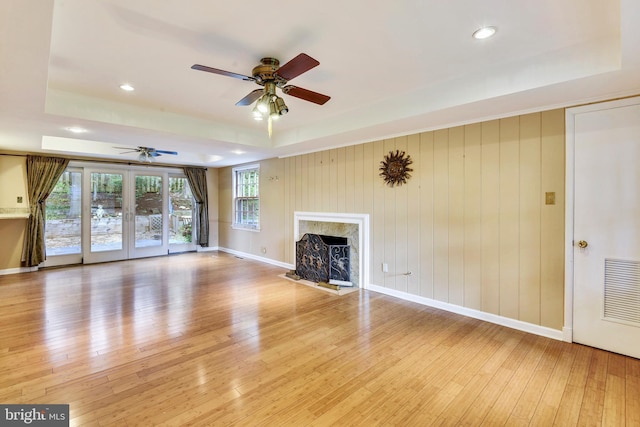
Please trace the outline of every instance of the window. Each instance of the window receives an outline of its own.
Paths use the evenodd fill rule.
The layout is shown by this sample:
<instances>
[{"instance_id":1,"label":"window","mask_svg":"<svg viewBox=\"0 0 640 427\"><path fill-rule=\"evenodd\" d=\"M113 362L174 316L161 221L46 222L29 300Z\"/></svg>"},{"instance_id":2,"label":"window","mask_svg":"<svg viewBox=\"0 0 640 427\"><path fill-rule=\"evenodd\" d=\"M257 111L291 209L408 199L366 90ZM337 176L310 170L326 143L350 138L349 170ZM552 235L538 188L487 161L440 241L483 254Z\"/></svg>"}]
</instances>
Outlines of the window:
<instances>
[{"instance_id":1,"label":"window","mask_svg":"<svg viewBox=\"0 0 640 427\"><path fill-rule=\"evenodd\" d=\"M259 209L260 205L259 194L259 165L252 165L233 169L234 185L234 220L233 227L239 228L259 230Z\"/></svg>"}]
</instances>

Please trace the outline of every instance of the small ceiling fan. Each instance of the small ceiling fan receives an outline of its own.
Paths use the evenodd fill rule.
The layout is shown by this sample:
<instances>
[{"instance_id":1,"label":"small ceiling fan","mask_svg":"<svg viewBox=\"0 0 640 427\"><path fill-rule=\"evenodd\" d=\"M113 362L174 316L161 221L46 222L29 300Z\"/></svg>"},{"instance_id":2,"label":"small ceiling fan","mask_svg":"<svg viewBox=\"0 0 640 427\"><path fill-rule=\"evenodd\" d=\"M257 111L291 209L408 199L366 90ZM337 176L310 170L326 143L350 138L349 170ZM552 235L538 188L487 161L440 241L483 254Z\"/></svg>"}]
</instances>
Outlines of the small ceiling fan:
<instances>
[{"instance_id":1,"label":"small ceiling fan","mask_svg":"<svg viewBox=\"0 0 640 427\"><path fill-rule=\"evenodd\" d=\"M128 150L119 154L126 154L134 152L138 152L137 161L150 163L154 161L156 157L158 157L164 154L173 155L177 155L178 153L174 151L156 150L155 148L149 147L138 146L137 148L125 147L113 147L120 149Z\"/></svg>"},{"instance_id":2,"label":"small ceiling fan","mask_svg":"<svg viewBox=\"0 0 640 427\"><path fill-rule=\"evenodd\" d=\"M196 64L191 67L193 69L254 82L264 88L254 90L235 104L239 106L247 106L256 102L253 112L255 120L261 120L266 116L271 120L287 113L289 110L282 98L276 94L276 88L280 88L283 93L320 105L324 104L330 100L329 96L296 86L286 84L292 79L319 65L318 61L303 52L280 67L279 59L268 57L262 58L259 65L255 66L252 71L252 76L245 75Z\"/></svg>"}]
</instances>

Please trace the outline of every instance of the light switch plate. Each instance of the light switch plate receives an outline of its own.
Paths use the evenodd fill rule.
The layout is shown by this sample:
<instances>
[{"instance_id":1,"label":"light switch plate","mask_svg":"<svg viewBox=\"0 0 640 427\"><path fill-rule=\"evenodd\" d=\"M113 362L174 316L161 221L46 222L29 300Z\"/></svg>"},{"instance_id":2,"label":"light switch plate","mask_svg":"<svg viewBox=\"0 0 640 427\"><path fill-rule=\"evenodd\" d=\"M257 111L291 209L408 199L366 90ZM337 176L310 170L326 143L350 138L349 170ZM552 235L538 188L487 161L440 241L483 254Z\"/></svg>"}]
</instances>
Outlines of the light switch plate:
<instances>
[{"instance_id":1,"label":"light switch plate","mask_svg":"<svg viewBox=\"0 0 640 427\"><path fill-rule=\"evenodd\" d=\"M548 205L555 205L555 192L546 192L545 195L545 204Z\"/></svg>"}]
</instances>

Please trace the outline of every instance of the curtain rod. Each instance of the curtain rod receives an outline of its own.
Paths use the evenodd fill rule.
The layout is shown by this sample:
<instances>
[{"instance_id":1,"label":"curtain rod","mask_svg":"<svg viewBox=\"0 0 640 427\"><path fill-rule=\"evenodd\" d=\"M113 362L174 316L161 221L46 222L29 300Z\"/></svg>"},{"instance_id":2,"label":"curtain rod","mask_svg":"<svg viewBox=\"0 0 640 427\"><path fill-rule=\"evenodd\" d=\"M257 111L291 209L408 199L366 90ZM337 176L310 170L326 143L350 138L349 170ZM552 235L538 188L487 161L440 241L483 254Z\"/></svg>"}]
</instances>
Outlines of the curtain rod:
<instances>
[{"instance_id":1,"label":"curtain rod","mask_svg":"<svg viewBox=\"0 0 640 427\"><path fill-rule=\"evenodd\" d=\"M185 168L185 167L208 170L208 168L199 166L177 165L158 163L144 163L132 162L113 160L102 160L91 158L76 158L65 156L47 156L50 157L56 157L68 159L72 161L91 162L98 163L119 164L131 166L145 166L169 168ZM0 153L0 156L7 156L20 157L35 156L48 157L41 154L32 153L24 154Z\"/></svg>"}]
</instances>

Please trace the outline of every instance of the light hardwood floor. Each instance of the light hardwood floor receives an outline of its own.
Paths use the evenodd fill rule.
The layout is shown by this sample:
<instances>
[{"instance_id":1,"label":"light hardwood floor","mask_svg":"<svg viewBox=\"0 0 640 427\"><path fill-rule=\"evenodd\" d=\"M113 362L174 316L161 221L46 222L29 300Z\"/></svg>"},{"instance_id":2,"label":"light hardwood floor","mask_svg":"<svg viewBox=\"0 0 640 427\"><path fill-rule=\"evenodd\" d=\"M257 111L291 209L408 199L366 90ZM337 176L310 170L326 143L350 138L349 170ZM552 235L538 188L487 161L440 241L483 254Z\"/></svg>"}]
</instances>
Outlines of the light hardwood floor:
<instances>
[{"instance_id":1,"label":"light hardwood floor","mask_svg":"<svg viewBox=\"0 0 640 427\"><path fill-rule=\"evenodd\" d=\"M216 252L209 252L49 270L0 277L0 403L70 403L71 425L96 426L262 425L266 426L343 425L544 425L575 425L640 426L640 360L536 336L367 291L338 296L279 278L282 269Z\"/></svg>"}]
</instances>

